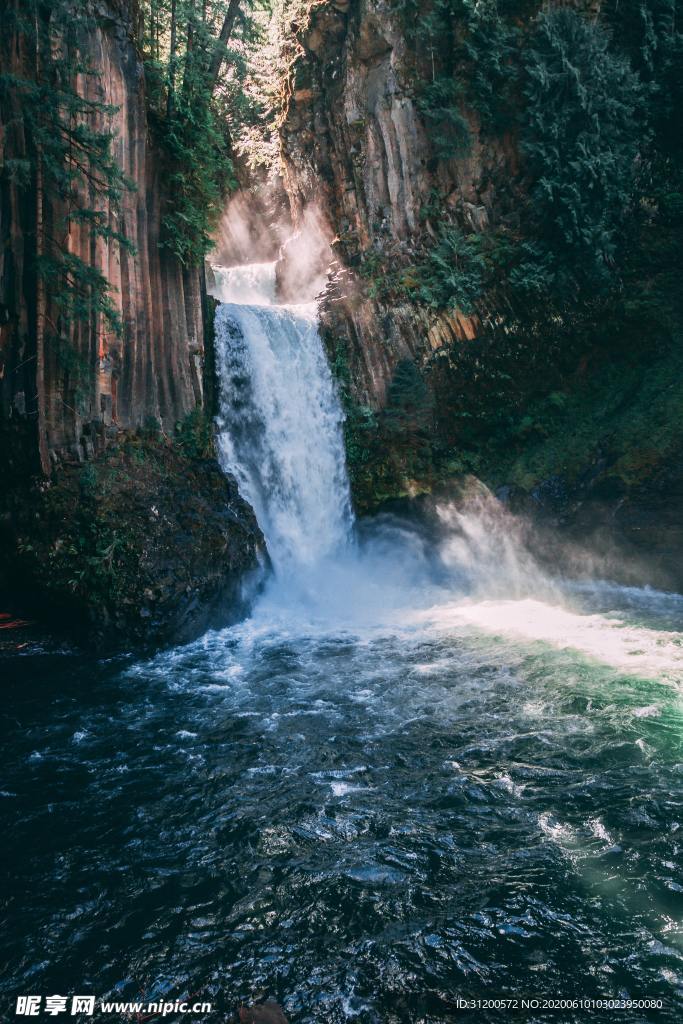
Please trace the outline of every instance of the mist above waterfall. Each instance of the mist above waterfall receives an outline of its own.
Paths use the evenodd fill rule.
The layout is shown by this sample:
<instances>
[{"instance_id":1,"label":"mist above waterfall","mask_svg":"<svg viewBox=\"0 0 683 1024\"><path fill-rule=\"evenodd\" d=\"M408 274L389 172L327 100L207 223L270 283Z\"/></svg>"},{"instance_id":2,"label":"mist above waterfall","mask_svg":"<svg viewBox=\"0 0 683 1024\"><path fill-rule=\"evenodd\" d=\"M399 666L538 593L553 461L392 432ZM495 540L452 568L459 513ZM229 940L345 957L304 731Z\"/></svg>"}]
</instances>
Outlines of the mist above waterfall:
<instances>
[{"instance_id":1,"label":"mist above waterfall","mask_svg":"<svg viewBox=\"0 0 683 1024\"><path fill-rule=\"evenodd\" d=\"M236 476L241 492L254 508L268 545L273 571L254 612L256 627L312 631L457 633L474 630L518 642L542 643L573 649L624 670L683 680L683 659L674 634L633 625L609 614L615 589L594 580L588 589L562 579L534 557L526 523L513 515L475 478L462 482L457 497L423 502L421 516L385 514L354 524L343 442L343 414L318 330L316 303L277 304L276 263L214 268L215 294L221 301L216 317L216 361L220 384L220 410L217 421L220 454L225 469ZM635 601L642 609L654 596L641 590ZM661 595L656 600L669 604L674 616L677 597Z\"/></svg>"},{"instance_id":2,"label":"mist above waterfall","mask_svg":"<svg viewBox=\"0 0 683 1024\"><path fill-rule=\"evenodd\" d=\"M253 268L273 264L275 268L274 278L267 272L261 276L261 281L277 288L278 302L299 304L315 300L324 288L333 253L330 244L334 233L315 203L310 203L300 212L296 225L292 224L288 211L283 209L281 199L269 189L264 188L253 194L238 193L228 202L220 223L210 267L215 279L209 282L209 292L223 302L249 303L253 301L248 290L241 287L254 272ZM275 302L274 295L268 295L267 302ZM231 290L229 295L225 290L228 283Z\"/></svg>"},{"instance_id":3,"label":"mist above waterfall","mask_svg":"<svg viewBox=\"0 0 683 1024\"><path fill-rule=\"evenodd\" d=\"M326 286L328 269L332 258L332 251L330 247L331 231L316 206L311 204L304 209L296 230L287 239L281 248L276 268L277 274L278 293L282 301L290 302L313 301Z\"/></svg>"}]
</instances>

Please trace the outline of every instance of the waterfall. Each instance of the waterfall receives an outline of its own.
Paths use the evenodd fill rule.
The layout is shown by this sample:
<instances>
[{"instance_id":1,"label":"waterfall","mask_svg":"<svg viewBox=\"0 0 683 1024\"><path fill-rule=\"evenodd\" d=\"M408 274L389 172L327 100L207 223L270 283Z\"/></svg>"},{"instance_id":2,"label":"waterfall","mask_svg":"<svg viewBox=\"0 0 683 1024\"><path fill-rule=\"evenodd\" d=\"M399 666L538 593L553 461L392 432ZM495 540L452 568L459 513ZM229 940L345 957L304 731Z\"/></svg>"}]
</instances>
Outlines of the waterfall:
<instances>
[{"instance_id":1,"label":"waterfall","mask_svg":"<svg viewBox=\"0 0 683 1024\"><path fill-rule=\"evenodd\" d=\"M230 268L214 267L215 294L221 301L215 321L216 366L220 382L220 404L218 420L219 449L224 467L236 477L242 494L252 504L265 537L276 574L286 576L316 565L344 549L351 535L352 515L342 432L343 415L317 327L317 305L275 305L275 263Z\"/></svg>"}]
</instances>

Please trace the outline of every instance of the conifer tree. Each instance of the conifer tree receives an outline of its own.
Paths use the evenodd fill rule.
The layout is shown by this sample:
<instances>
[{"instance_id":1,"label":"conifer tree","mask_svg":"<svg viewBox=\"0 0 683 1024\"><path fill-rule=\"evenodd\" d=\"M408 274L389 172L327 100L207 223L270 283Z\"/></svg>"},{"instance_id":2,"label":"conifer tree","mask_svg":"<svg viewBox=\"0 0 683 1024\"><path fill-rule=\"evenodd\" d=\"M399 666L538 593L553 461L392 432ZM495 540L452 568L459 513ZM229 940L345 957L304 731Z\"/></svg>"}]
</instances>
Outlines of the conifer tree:
<instances>
[{"instance_id":1,"label":"conifer tree","mask_svg":"<svg viewBox=\"0 0 683 1024\"><path fill-rule=\"evenodd\" d=\"M567 7L542 14L526 56L525 109L522 141L530 172L535 180L532 191L536 240L528 249L546 285L567 298L576 297L577 291L598 292L610 287L617 251L620 224L632 201L637 158L646 134L643 86L627 60L610 50L608 33ZM532 277L532 265L528 265L526 272Z\"/></svg>"},{"instance_id":2,"label":"conifer tree","mask_svg":"<svg viewBox=\"0 0 683 1024\"><path fill-rule=\"evenodd\" d=\"M38 252L35 269L39 279L49 284L51 296L57 300L66 323L102 313L115 329L119 329L117 314L110 300L108 282L94 267L69 250L63 227L80 224L92 238L115 239L124 246L129 244L116 225L116 215L123 191L131 186L112 154L112 132L100 126L116 109L84 92L76 83L78 75L95 78L97 73L86 61L81 50L84 34L93 25L91 14L65 0L24 0L7 11L5 23L22 40L25 54L21 73L13 72L0 74L0 94L15 93L14 120L19 120L28 145L25 157L6 164L3 171L24 187L33 187L39 205ZM66 210L67 224L44 225L43 208L48 199L61 201Z\"/></svg>"},{"instance_id":3,"label":"conifer tree","mask_svg":"<svg viewBox=\"0 0 683 1024\"><path fill-rule=\"evenodd\" d=\"M144 0L141 21L147 27L141 43L150 85L151 111L158 140L166 159L167 201L162 223L162 244L184 264L198 263L212 247L211 233L222 208L225 194L236 186L232 158L231 127L251 112L243 89L249 48L260 35L253 13L256 6L252 0L169 0L165 7L160 0Z\"/></svg>"}]
</instances>

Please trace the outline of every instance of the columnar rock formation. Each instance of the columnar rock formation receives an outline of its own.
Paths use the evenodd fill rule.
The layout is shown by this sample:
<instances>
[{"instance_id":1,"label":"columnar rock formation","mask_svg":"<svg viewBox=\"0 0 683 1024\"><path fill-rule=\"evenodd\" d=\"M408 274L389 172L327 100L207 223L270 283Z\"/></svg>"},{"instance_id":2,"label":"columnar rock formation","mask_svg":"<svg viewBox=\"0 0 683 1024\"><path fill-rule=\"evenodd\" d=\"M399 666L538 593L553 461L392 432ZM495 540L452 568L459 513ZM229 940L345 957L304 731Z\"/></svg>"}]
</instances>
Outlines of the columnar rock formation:
<instances>
[{"instance_id":1,"label":"columnar rock formation","mask_svg":"<svg viewBox=\"0 0 683 1024\"><path fill-rule=\"evenodd\" d=\"M79 95L97 101L99 111L88 128L113 135L112 155L131 183L118 208L104 208L110 233L94 239L63 202L43 188L25 125L31 119L21 109L21 86L3 91L0 101L0 135L4 165L0 185L0 603L69 627L102 647L188 640L213 621L220 625L243 609L245 575L256 570L265 545L252 511L213 457L210 418L204 411L204 287L201 267L185 267L159 242L167 201L164 158L152 139L143 66L132 40L128 0L98 0L79 45L82 57L97 74L79 74L74 84ZM102 313L75 319L67 330L62 308L35 270L47 237L63 252L77 256L86 275L93 270L109 282L111 301L123 328L116 332ZM8 31L0 37L0 69L30 82L37 79L35 56L25 50L25 41ZM29 180L17 180L9 171L19 165L31 168ZM101 197L83 195L83 207L103 209ZM19 10L22 0L5 0L5 9Z\"/></svg>"},{"instance_id":2,"label":"columnar rock formation","mask_svg":"<svg viewBox=\"0 0 683 1024\"><path fill-rule=\"evenodd\" d=\"M113 154L134 186L123 198L119 217L111 213L111 224L131 242L135 251L127 251L114 239L92 242L80 226L69 222L68 210L46 197L39 212L44 224L62 235L67 248L104 274L112 284L112 299L124 326L119 338L102 319L75 327L66 347L46 338L43 356L37 343L35 254L37 205L35 188L20 187L5 173L0 179L0 429L7 441L2 443L3 463L19 472L35 468L41 429L51 462L81 460L98 447L98 439L110 428L134 428L153 417L167 429L201 402L203 330L201 273L198 268L186 269L159 245L164 198L163 165L149 135L143 69L130 36L127 7L108 0L98 5L97 18L83 49L97 75L79 76L80 89L116 110L110 117L103 115L100 128L114 132ZM25 157L29 142L12 119L18 98L5 97L1 115L5 163ZM11 69L25 72L30 60L8 32L2 43L2 62ZM56 317L48 289L44 320L49 325Z\"/></svg>"},{"instance_id":3,"label":"columnar rock formation","mask_svg":"<svg viewBox=\"0 0 683 1024\"><path fill-rule=\"evenodd\" d=\"M472 230L483 230L506 203L499 184L512 180L516 156L510 136L484 148L479 141L475 113L462 111L469 120L473 145L466 157L437 161L416 102L414 69L420 58L408 45L398 9L384 0L364 0L352 5L346 0L312 4L307 22L294 25L297 48L292 52L289 76L285 84L285 113L281 131L286 182L295 217L314 201L327 220L344 274L324 313L329 332L346 339L354 367L359 398L371 404L381 404L396 361L407 356L425 356L444 345L476 336L478 320L459 314L431 318L413 305L393 306L390 316L353 286L353 274L362 253L371 249L388 259L407 257L435 230L424 210L434 190L446 197L447 208Z\"/></svg>"}]
</instances>

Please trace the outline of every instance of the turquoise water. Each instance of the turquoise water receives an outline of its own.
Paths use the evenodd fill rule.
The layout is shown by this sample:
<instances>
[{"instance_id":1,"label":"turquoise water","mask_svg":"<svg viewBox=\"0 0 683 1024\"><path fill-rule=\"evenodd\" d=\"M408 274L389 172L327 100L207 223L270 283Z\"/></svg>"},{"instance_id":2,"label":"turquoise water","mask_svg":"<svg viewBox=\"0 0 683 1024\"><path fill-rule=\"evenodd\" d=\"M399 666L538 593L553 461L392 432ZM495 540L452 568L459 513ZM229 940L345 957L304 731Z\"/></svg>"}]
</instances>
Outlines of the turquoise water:
<instances>
[{"instance_id":1,"label":"turquoise water","mask_svg":"<svg viewBox=\"0 0 683 1024\"><path fill-rule=\"evenodd\" d=\"M271 591L243 625L142 661L31 654L5 661L3 807L8 878L3 933L3 989L9 1003L21 992L90 992L122 998L199 992L217 1006L207 1020L221 1020L241 1002L266 993L280 1000L293 1022L501 1020L501 1011L457 1011L457 997L655 997L664 1000L663 1011L594 1011L592 1020L679 1020L683 1011L683 706L678 661L681 598L599 585L565 589L562 614L571 616L574 641L601 629L613 664L566 645L553 603L467 599L391 615L401 624L334 625L316 613L307 619ZM524 1014L528 1020L584 1020L583 1011ZM519 633L529 619L537 633L546 608L545 640ZM608 634L627 631L626 655ZM663 653L671 659L668 674L656 658ZM638 671L620 664L631 656Z\"/></svg>"},{"instance_id":2,"label":"turquoise water","mask_svg":"<svg viewBox=\"0 0 683 1024\"><path fill-rule=\"evenodd\" d=\"M463 1000L539 1000L521 1015L526 1021L585 1021L584 1009L544 1010L543 999L661 1000L661 1010L595 1008L588 1020L677 1021L683 1018L683 597L595 582L557 581L539 569L526 542L528 532L475 480L468 495L423 509L419 521L387 516L354 525L344 462L341 410L317 329L315 306L275 307L275 264L221 270L216 328L217 365L221 386L218 438L222 458L259 516L275 571L243 624L149 658L102 659L26 649L4 660L2 807L6 835L2 989L9 1013L17 994L84 993L123 1000L202 999L215 1007L201 1021L226 1022L240 1004L268 994L284 1006L292 1024L444 1024L450 1020L499 1021L508 1015L495 1006L463 1009Z\"/></svg>"}]
</instances>

